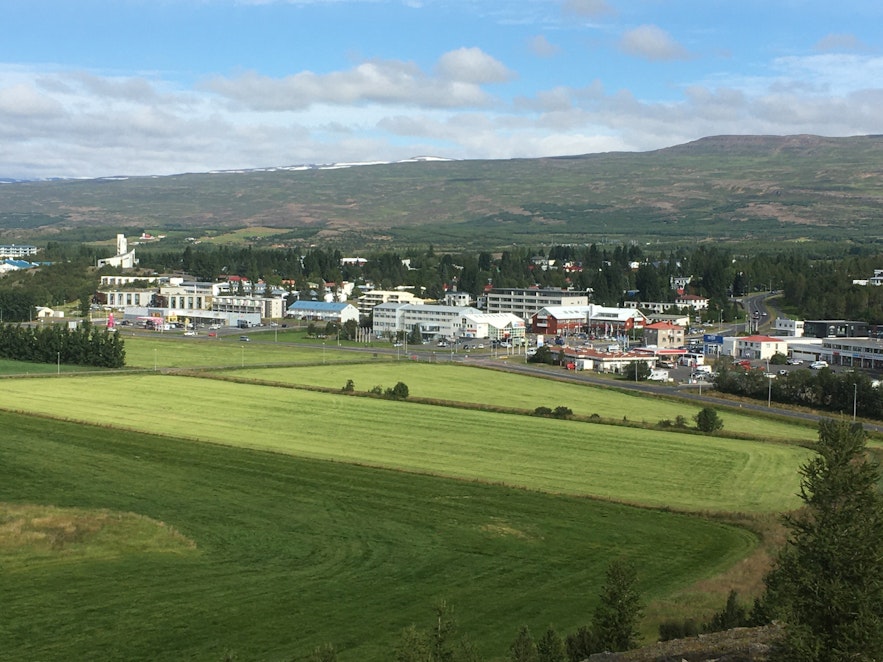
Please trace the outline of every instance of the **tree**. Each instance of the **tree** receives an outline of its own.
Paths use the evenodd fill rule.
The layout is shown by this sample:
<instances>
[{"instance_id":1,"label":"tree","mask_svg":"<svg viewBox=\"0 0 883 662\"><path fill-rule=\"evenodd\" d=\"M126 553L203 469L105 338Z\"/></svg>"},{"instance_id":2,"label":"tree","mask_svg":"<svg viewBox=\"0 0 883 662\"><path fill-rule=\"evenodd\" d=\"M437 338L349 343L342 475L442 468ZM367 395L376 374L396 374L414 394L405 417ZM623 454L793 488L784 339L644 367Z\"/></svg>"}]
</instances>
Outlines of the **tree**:
<instances>
[{"instance_id":1,"label":"tree","mask_svg":"<svg viewBox=\"0 0 883 662\"><path fill-rule=\"evenodd\" d=\"M707 622L702 629L706 632L715 632L722 631L744 626L748 624L748 616L747 609L738 602L738 594L736 590L731 590L728 596L725 606L723 610L714 614L708 623Z\"/></svg>"},{"instance_id":2,"label":"tree","mask_svg":"<svg viewBox=\"0 0 883 662\"><path fill-rule=\"evenodd\" d=\"M650 367L644 361L637 361L628 364L623 371L623 377L632 381L642 381L647 379L651 373Z\"/></svg>"},{"instance_id":3,"label":"tree","mask_svg":"<svg viewBox=\"0 0 883 662\"><path fill-rule=\"evenodd\" d=\"M418 324L414 324L411 329L407 336L409 344L418 345L422 343L423 337L421 326Z\"/></svg>"},{"instance_id":4,"label":"tree","mask_svg":"<svg viewBox=\"0 0 883 662\"><path fill-rule=\"evenodd\" d=\"M537 662L537 648L527 625L522 625L516 638L510 647L509 661L513 662Z\"/></svg>"},{"instance_id":5,"label":"tree","mask_svg":"<svg viewBox=\"0 0 883 662\"><path fill-rule=\"evenodd\" d=\"M708 433L713 433L723 428L723 422L713 408L705 407L693 417L698 429L703 432Z\"/></svg>"},{"instance_id":6,"label":"tree","mask_svg":"<svg viewBox=\"0 0 883 662\"><path fill-rule=\"evenodd\" d=\"M774 651L774 659L784 662L824 662L845 660L867 662L883 660L883 498L878 487L881 477L879 465L868 460L863 427L844 421L824 420L819 422L819 438L815 448L817 454L801 467L800 497L805 507L798 513L784 517L790 535L765 581L764 612L785 622L783 641Z\"/></svg>"},{"instance_id":7,"label":"tree","mask_svg":"<svg viewBox=\"0 0 883 662\"><path fill-rule=\"evenodd\" d=\"M615 559L608 567L604 584L599 595L600 601L593 614L592 626L599 650L614 652L625 651L636 647L639 634L637 626L643 612L641 600L636 588L637 578L637 571L632 563L623 559Z\"/></svg>"},{"instance_id":8,"label":"tree","mask_svg":"<svg viewBox=\"0 0 883 662\"><path fill-rule=\"evenodd\" d=\"M556 630L550 625L537 643L537 658L538 662L567 662L567 651L563 640Z\"/></svg>"}]
</instances>

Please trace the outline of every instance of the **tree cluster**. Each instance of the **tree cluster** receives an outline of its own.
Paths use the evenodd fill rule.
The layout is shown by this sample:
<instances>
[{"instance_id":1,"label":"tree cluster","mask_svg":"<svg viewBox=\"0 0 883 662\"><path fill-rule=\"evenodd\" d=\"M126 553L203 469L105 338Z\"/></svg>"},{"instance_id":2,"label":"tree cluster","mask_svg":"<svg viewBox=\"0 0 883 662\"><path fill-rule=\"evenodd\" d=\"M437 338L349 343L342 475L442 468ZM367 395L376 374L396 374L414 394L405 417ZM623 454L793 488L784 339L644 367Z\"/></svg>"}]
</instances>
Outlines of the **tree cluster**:
<instances>
[{"instance_id":1,"label":"tree cluster","mask_svg":"<svg viewBox=\"0 0 883 662\"><path fill-rule=\"evenodd\" d=\"M0 325L0 357L13 360L41 363L58 363L113 368L123 367L125 363L124 341L115 333L93 326L87 322L74 329L59 325L49 325L42 327L31 327L7 324Z\"/></svg>"},{"instance_id":2,"label":"tree cluster","mask_svg":"<svg viewBox=\"0 0 883 662\"><path fill-rule=\"evenodd\" d=\"M819 370L796 370L774 378L768 377L760 370L747 370L740 366L721 363L714 384L719 391L763 400L769 399L784 404L800 405L833 412L850 413L854 410L858 416L875 419L883 419L883 391L863 372L836 373L826 368Z\"/></svg>"}]
</instances>

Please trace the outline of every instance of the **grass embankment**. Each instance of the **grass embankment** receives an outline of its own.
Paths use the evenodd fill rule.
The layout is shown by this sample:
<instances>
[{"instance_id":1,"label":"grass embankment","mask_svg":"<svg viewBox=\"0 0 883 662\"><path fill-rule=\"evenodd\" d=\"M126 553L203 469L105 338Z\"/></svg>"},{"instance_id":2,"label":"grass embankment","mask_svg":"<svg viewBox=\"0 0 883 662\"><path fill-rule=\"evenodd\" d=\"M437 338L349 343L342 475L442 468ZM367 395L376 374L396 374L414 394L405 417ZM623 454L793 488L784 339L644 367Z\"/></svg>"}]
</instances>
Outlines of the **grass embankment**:
<instances>
[{"instance_id":1,"label":"grass embankment","mask_svg":"<svg viewBox=\"0 0 883 662\"><path fill-rule=\"evenodd\" d=\"M807 450L793 446L483 412L274 387L148 373L68 379L9 381L0 392L0 407L9 410L31 412L59 418L279 452L306 457L364 464L517 486L544 491L597 497L630 503L692 511L737 512L772 512L795 507L798 478L795 469L807 455Z\"/></svg>"},{"instance_id":2,"label":"grass embankment","mask_svg":"<svg viewBox=\"0 0 883 662\"><path fill-rule=\"evenodd\" d=\"M333 641L343 662L388 659L403 626L431 626L433 604L442 597L454 606L460 631L469 635L485 659L502 659L521 623L540 633L550 624L567 633L588 622L608 562L625 553L640 567L640 589L647 600L661 598L733 564L751 550L755 538L746 531L703 519L576 498L323 461L0 413L0 503L51 505L66 509L54 512L84 523L115 513L139 513L153 530L160 521L190 541L182 545L133 544L130 535L104 537L103 553L79 554L83 541L67 540L38 562L0 536L0 593L5 597L0 642L6 659L219 660L229 650L245 661L303 659L314 647ZM273 389L235 388L236 406L214 384L167 377L39 381L42 389L65 383L78 408L96 402L98 419L115 420L127 415L172 433L210 424L210 412L248 423L230 442L239 441L270 420L278 438L326 419L323 429L312 431L313 446L322 447L340 437L356 448L371 442L347 426L348 404L371 401L316 395L308 402L276 388L302 418L282 413ZM19 505L0 509L0 522L23 518ZM381 402L388 420L409 409ZM30 520L47 516L38 508ZM224 409L204 410L211 402ZM308 406L321 411L306 416Z\"/></svg>"},{"instance_id":3,"label":"grass embankment","mask_svg":"<svg viewBox=\"0 0 883 662\"><path fill-rule=\"evenodd\" d=\"M568 406L576 415L587 416L597 414L605 419L645 422L652 425L666 419L672 421L679 415L684 417L690 426L694 425L692 418L701 407L696 404L639 393L568 383L524 375L449 364L431 364L408 361L391 363L267 369L247 369L228 373L239 378L252 378L288 384L316 385L329 388L341 388L351 378L357 391L367 391L377 384L389 388L399 381L407 383L411 396L525 409L530 412L539 406ZM798 422L792 423L726 410L719 410L725 430L762 439L813 441L817 438L816 428Z\"/></svg>"}]
</instances>

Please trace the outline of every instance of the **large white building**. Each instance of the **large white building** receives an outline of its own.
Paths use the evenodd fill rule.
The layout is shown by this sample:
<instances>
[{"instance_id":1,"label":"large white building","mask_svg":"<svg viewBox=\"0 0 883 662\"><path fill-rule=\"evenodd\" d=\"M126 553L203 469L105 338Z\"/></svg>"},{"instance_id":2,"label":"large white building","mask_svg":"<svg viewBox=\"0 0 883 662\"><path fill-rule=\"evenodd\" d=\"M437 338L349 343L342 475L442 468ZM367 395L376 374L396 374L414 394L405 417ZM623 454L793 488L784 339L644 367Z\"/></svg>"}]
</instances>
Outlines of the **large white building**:
<instances>
[{"instance_id":1,"label":"large white building","mask_svg":"<svg viewBox=\"0 0 883 662\"><path fill-rule=\"evenodd\" d=\"M419 305L425 302L420 298L408 291L400 290L371 290L358 297L357 303L360 314L367 317L377 305L387 303L397 303Z\"/></svg>"},{"instance_id":2,"label":"large white building","mask_svg":"<svg viewBox=\"0 0 883 662\"><path fill-rule=\"evenodd\" d=\"M424 338L438 337L443 338L452 338L461 337L465 323L464 316L471 314L482 314L477 308L421 304L391 303L382 303L373 308L373 333L379 337L393 337L397 332L411 333L414 327L418 325Z\"/></svg>"},{"instance_id":3,"label":"large white building","mask_svg":"<svg viewBox=\"0 0 883 662\"><path fill-rule=\"evenodd\" d=\"M527 319L543 308L550 306L573 306L588 305L588 298L587 294L558 289L520 288L492 288L486 295L486 309L488 313L511 313L523 319Z\"/></svg>"},{"instance_id":4,"label":"large white building","mask_svg":"<svg viewBox=\"0 0 883 662\"><path fill-rule=\"evenodd\" d=\"M345 323L349 321L359 322L359 310L351 304L344 302L324 302L299 300L290 305L285 316L305 320Z\"/></svg>"},{"instance_id":5,"label":"large white building","mask_svg":"<svg viewBox=\"0 0 883 662\"><path fill-rule=\"evenodd\" d=\"M116 239L116 255L109 258L101 259L97 260L97 267L101 268L105 266L109 266L124 269L130 269L135 267L138 263L134 250L129 251L126 238L124 234L117 234Z\"/></svg>"},{"instance_id":6,"label":"large white building","mask_svg":"<svg viewBox=\"0 0 883 662\"><path fill-rule=\"evenodd\" d=\"M34 255L38 252L38 247L31 245L20 245L12 244L10 245L0 245L0 259L17 259Z\"/></svg>"},{"instance_id":7,"label":"large white building","mask_svg":"<svg viewBox=\"0 0 883 662\"><path fill-rule=\"evenodd\" d=\"M515 346L520 346L526 343L526 325L524 320L510 313L481 313L475 314L471 313L462 315L463 322L460 337L479 339L488 339L493 341L510 342Z\"/></svg>"}]
</instances>

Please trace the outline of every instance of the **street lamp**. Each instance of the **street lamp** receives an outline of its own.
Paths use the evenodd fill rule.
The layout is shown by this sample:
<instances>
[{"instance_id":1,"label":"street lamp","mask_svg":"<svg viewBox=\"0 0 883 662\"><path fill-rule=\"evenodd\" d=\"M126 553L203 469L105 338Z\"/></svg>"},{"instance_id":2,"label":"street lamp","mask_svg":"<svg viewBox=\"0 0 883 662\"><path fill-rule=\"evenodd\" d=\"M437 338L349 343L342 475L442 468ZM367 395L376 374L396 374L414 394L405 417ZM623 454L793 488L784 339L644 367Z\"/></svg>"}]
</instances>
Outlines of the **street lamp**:
<instances>
[{"instance_id":1,"label":"street lamp","mask_svg":"<svg viewBox=\"0 0 883 662\"><path fill-rule=\"evenodd\" d=\"M157 371L157 348L154 348L153 353L154 351L154 371Z\"/></svg>"},{"instance_id":2,"label":"street lamp","mask_svg":"<svg viewBox=\"0 0 883 662\"><path fill-rule=\"evenodd\" d=\"M57 352L57 374L61 375L60 374L60 352Z\"/></svg>"},{"instance_id":3,"label":"street lamp","mask_svg":"<svg viewBox=\"0 0 883 662\"><path fill-rule=\"evenodd\" d=\"M857 382L854 382L854 394L853 417L853 422L854 424L856 420L857 406Z\"/></svg>"}]
</instances>

